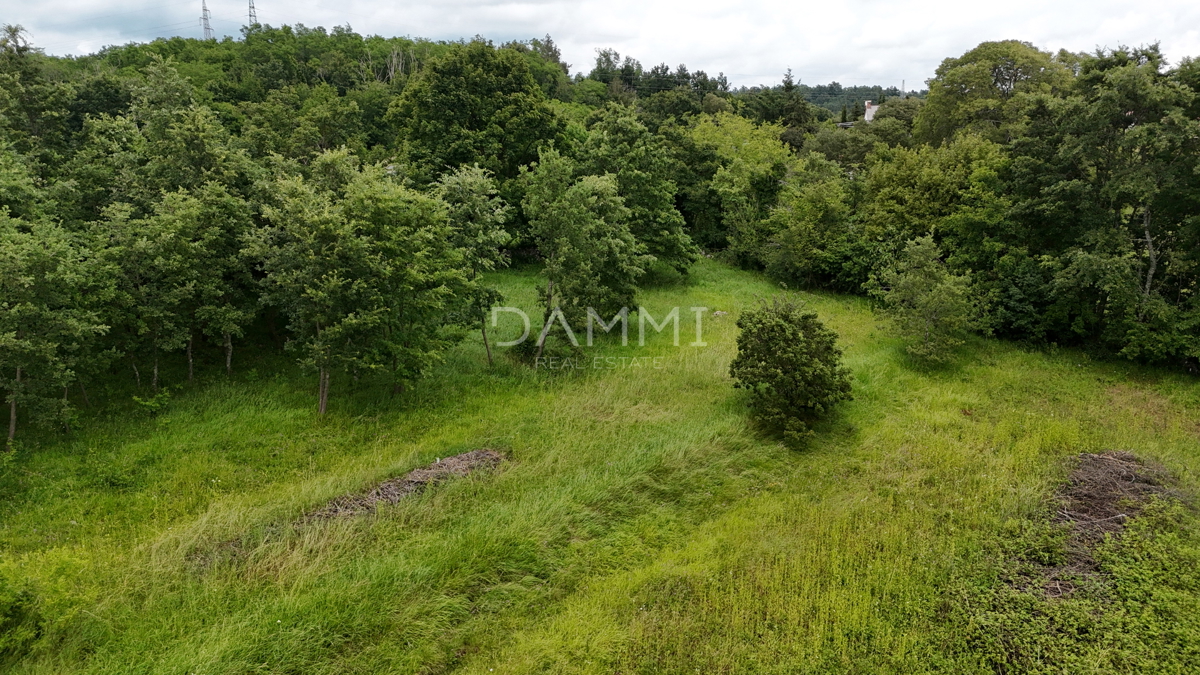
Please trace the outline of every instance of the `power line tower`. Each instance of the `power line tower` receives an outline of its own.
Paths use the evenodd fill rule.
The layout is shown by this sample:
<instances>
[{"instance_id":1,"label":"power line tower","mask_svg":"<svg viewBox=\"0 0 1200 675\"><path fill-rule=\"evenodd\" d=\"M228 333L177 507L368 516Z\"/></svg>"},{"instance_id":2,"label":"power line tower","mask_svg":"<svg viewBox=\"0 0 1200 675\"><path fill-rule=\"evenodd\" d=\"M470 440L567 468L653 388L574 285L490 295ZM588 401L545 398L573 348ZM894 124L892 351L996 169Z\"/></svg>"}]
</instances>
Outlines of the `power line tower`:
<instances>
[{"instance_id":1,"label":"power line tower","mask_svg":"<svg viewBox=\"0 0 1200 675\"><path fill-rule=\"evenodd\" d=\"M207 7L206 0L202 0L202 15L200 20L203 30L203 36L204 40L210 40L215 38L210 24L210 13Z\"/></svg>"},{"instance_id":2,"label":"power line tower","mask_svg":"<svg viewBox=\"0 0 1200 675\"><path fill-rule=\"evenodd\" d=\"M254 0L249 0L248 23L249 26L253 26L258 24Z\"/></svg>"}]
</instances>

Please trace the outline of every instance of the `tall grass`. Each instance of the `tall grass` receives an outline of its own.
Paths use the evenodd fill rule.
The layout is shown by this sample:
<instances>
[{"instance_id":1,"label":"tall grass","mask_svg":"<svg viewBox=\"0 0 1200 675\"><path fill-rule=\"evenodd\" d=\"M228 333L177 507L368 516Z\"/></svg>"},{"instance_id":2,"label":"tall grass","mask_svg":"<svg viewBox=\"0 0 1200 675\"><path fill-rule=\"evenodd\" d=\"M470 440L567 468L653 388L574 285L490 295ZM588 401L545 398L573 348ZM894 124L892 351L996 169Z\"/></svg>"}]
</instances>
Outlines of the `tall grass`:
<instances>
[{"instance_id":1,"label":"tall grass","mask_svg":"<svg viewBox=\"0 0 1200 675\"><path fill-rule=\"evenodd\" d=\"M502 358L489 369L478 337L471 336L421 383L395 398L381 381L337 381L329 419L315 418L313 382L281 363L263 362L253 378L216 381L180 394L159 417L97 416L73 437L26 445L0 484L0 580L26 592L41 634L12 665L16 672L595 672L743 672L912 671L977 667L967 656L944 656L945 590L956 570L973 562L1005 523L1035 513L1075 452L1125 448L1163 463L1195 487L1200 387L1187 378L1121 364L1093 363L1074 351L1043 353L993 341L975 340L952 366L931 370L912 363L860 299L800 293L843 338L855 393L803 451L786 448L749 427L743 401L727 380L740 308L780 291L756 276L704 261L689 278L666 281L640 298L658 316L671 305L684 307L679 349L664 335L627 347L608 337L587 354L663 357L663 367L545 372ZM299 517L325 501L446 456L477 447L499 448L510 458L494 473L452 481L369 516L295 525ZM539 319L531 269L496 275L510 301ZM707 348L690 347L692 305L730 312L705 318Z\"/></svg>"}]
</instances>

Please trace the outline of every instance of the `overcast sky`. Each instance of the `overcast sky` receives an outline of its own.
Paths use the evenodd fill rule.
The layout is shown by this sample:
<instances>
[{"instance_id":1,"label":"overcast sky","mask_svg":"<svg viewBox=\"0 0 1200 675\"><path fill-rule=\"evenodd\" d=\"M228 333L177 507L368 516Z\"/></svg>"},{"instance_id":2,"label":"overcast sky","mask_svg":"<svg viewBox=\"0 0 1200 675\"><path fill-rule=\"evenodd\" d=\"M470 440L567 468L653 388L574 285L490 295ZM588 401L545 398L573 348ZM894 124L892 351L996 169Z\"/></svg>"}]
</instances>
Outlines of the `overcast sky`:
<instances>
[{"instance_id":1,"label":"overcast sky","mask_svg":"<svg viewBox=\"0 0 1200 675\"><path fill-rule=\"evenodd\" d=\"M883 84L919 89L943 58L957 56L982 41L1013 38L1029 41L1044 49L1082 51L1159 41L1172 63L1187 55L1200 55L1200 3L1195 0L1162 0L1140 3L1111 0L1012 0L990 3L937 0L848 0L814 3L755 0L747 2L624 0L443 0L439 2L352 0L257 0L258 19L263 24L348 25L361 34L404 35L450 40L479 35L498 41L536 37L550 33L575 71L589 71L597 48L610 47L639 59L646 68L661 62L725 74L735 86L778 82L788 66L803 83ZM200 37L201 0L0 0L0 22L23 24L36 44L52 54L85 54L107 45L174 35ZM208 0L216 35L238 35L248 13L243 0Z\"/></svg>"}]
</instances>

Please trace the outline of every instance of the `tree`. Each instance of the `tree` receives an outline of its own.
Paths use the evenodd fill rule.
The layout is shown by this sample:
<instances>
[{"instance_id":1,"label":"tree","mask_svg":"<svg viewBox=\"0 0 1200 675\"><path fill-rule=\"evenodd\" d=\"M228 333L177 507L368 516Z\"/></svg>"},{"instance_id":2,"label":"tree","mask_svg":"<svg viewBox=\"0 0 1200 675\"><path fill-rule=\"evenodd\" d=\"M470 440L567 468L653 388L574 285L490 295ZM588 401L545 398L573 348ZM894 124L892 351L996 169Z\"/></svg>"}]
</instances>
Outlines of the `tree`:
<instances>
[{"instance_id":1,"label":"tree","mask_svg":"<svg viewBox=\"0 0 1200 675\"><path fill-rule=\"evenodd\" d=\"M773 301L745 311L737 321L740 332L737 342L738 351L729 368L735 387L749 390L751 407L757 420L766 427L780 433L788 442L801 443L813 434L811 424L840 401L851 398L850 371L842 365L842 351L837 345L837 335L822 324L817 315L796 301L777 296Z\"/></svg>"},{"instance_id":2,"label":"tree","mask_svg":"<svg viewBox=\"0 0 1200 675\"><path fill-rule=\"evenodd\" d=\"M226 374L232 374L233 338L242 336L245 328L256 315L257 295L250 269L243 255L243 242L252 230L251 205L217 183L207 183L199 189L179 198L177 205L178 216L193 221L188 228L203 244L195 251L198 257L193 294L189 301L190 329L187 350L189 381L193 378L194 340L201 334L220 341L224 349Z\"/></svg>"},{"instance_id":3,"label":"tree","mask_svg":"<svg viewBox=\"0 0 1200 675\"><path fill-rule=\"evenodd\" d=\"M1072 72L1059 59L1024 42L1008 40L981 44L957 58L948 58L937 68L935 77L928 81L929 94L916 119L914 133L921 141L938 144L948 141L957 131L966 130L998 142L1007 141L1015 131L1028 97L1040 94L1054 94L1070 86Z\"/></svg>"},{"instance_id":4,"label":"tree","mask_svg":"<svg viewBox=\"0 0 1200 675\"><path fill-rule=\"evenodd\" d=\"M117 336L121 349L129 358L139 385L142 381L137 359L149 352L152 366L151 387L156 394L159 389L161 356L188 347L190 357L202 292L208 293L213 283L210 277L215 266L211 256L219 249L220 224L213 215L204 213L204 205L183 190L164 195L154 207L154 212L146 218L132 218L130 205L117 204L107 210L107 220L97 225L97 236L107 236L106 257L122 272L118 287L121 297L114 323L120 331Z\"/></svg>"},{"instance_id":5,"label":"tree","mask_svg":"<svg viewBox=\"0 0 1200 675\"><path fill-rule=\"evenodd\" d=\"M762 226L782 187L782 181L795 158L793 152L779 140L783 129L777 124L756 124L737 115L724 113L713 116L702 116L691 130L691 137L698 145L711 149L720 157L722 165L711 180L711 188L719 197L722 209L722 219L731 255L743 265L760 266L767 233Z\"/></svg>"},{"instance_id":6,"label":"tree","mask_svg":"<svg viewBox=\"0 0 1200 675\"><path fill-rule=\"evenodd\" d=\"M581 327L590 307L607 317L632 305L638 278L642 276L652 259L630 231L628 224L629 212L620 196L616 179L610 175L575 178L575 163L552 149L544 149L534 170L528 174L524 207L540 250L545 259L545 271L548 281L544 294L547 324L555 309L560 310L567 321ZM538 342L538 355L544 343Z\"/></svg>"},{"instance_id":7,"label":"tree","mask_svg":"<svg viewBox=\"0 0 1200 675\"><path fill-rule=\"evenodd\" d=\"M327 177L325 181L284 176L274 186L274 203L263 210L269 226L256 233L249 250L259 260L264 279L264 300L279 307L287 316L295 338L291 346L301 352L300 363L318 372L318 412L326 414L332 370L339 368L355 373L390 368L395 384L419 376L452 339L442 330L448 321L447 310L467 281L461 252L449 244L452 236L443 204L395 183L380 166L356 170L353 158L344 151L320 154L314 161L314 173Z\"/></svg>"},{"instance_id":8,"label":"tree","mask_svg":"<svg viewBox=\"0 0 1200 675\"><path fill-rule=\"evenodd\" d=\"M264 102L245 102L239 107L246 117L240 139L259 157L274 152L307 162L314 154L344 146L360 151L364 149L362 112L354 99L338 95L337 89L324 83L314 86L299 84L271 91Z\"/></svg>"},{"instance_id":9,"label":"tree","mask_svg":"<svg viewBox=\"0 0 1200 675\"><path fill-rule=\"evenodd\" d=\"M769 233L760 257L768 272L777 278L812 286L832 286L841 290L858 291L862 281L856 280L861 263L844 255L844 250L855 245L851 227L852 207L851 198L852 184L841 167L813 152L801 159L790 173L776 203L763 227Z\"/></svg>"},{"instance_id":10,"label":"tree","mask_svg":"<svg viewBox=\"0 0 1200 675\"><path fill-rule=\"evenodd\" d=\"M61 227L45 223L29 223L11 218L0 208L0 387L8 392L9 420L7 438L11 447L17 428L18 406L28 406L43 419L63 420L69 411L65 391L75 380L79 354L85 350L87 342L107 330L88 298L102 296L107 290L102 266Z\"/></svg>"},{"instance_id":11,"label":"tree","mask_svg":"<svg viewBox=\"0 0 1200 675\"><path fill-rule=\"evenodd\" d=\"M684 274L698 256L698 249L684 230L684 219L675 206L676 187L669 177L672 171L670 155L661 138L651 133L629 109L613 104L592 116L588 136L581 149L578 173L586 175L611 174L616 180L624 205L630 210L629 223L631 232L654 258Z\"/></svg>"},{"instance_id":12,"label":"tree","mask_svg":"<svg viewBox=\"0 0 1200 675\"><path fill-rule=\"evenodd\" d=\"M467 280L470 284L468 314L480 326L489 364L493 361L486 329L486 316L489 308L503 299L499 292L482 285L482 274L507 265L508 259L502 248L512 239L503 226L509 219L511 209L498 194L495 180L477 164L445 174L435 186L434 194L448 206L452 246L463 253L465 266L469 271Z\"/></svg>"},{"instance_id":13,"label":"tree","mask_svg":"<svg viewBox=\"0 0 1200 675\"><path fill-rule=\"evenodd\" d=\"M516 178L520 167L537 159L537 148L559 137L564 128L548 105L544 94L532 77L525 59L511 49L495 49L488 41L476 40L469 43L455 46L442 57L431 62L406 88L402 96L393 103L389 116L399 126L399 136L411 165L410 170L420 183L430 183L440 174L455 167L477 163L503 182Z\"/></svg>"},{"instance_id":14,"label":"tree","mask_svg":"<svg viewBox=\"0 0 1200 675\"><path fill-rule=\"evenodd\" d=\"M1200 98L1188 83L1186 63L1175 73L1168 72L1156 45L1147 48L1106 50L1080 59L1074 85L1066 98L1042 96L1030 100L1024 132L1011 143L1011 169L1004 174L1014 203L1001 242L1027 250L1023 311L999 327L1009 334L1038 336L1066 343L1083 341L1127 357L1153 361L1193 360L1200 356L1200 309L1194 298L1197 239L1194 218L1200 203L1200 125L1193 112ZM1037 321L1020 318L1031 314Z\"/></svg>"},{"instance_id":15,"label":"tree","mask_svg":"<svg viewBox=\"0 0 1200 675\"><path fill-rule=\"evenodd\" d=\"M941 258L941 253L932 236L928 235L910 241L894 266L881 273L873 293L882 300L900 335L909 343L906 349L914 355L930 361L943 361L949 359L952 349L961 344L969 328L974 325L976 311L972 300L969 276L950 274Z\"/></svg>"}]
</instances>

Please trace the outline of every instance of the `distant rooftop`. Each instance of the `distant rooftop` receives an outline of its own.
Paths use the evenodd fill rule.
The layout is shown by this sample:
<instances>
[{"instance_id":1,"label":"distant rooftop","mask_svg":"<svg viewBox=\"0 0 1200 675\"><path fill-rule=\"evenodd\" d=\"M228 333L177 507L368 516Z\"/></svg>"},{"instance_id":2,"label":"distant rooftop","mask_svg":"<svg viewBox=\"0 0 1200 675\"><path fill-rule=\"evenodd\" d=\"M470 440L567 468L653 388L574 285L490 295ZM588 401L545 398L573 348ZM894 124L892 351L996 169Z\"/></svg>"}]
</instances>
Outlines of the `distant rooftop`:
<instances>
[{"instance_id":1,"label":"distant rooftop","mask_svg":"<svg viewBox=\"0 0 1200 675\"><path fill-rule=\"evenodd\" d=\"M865 122L871 122L873 119L880 105L875 104L870 100L866 100L864 107L864 116L863 118Z\"/></svg>"}]
</instances>

